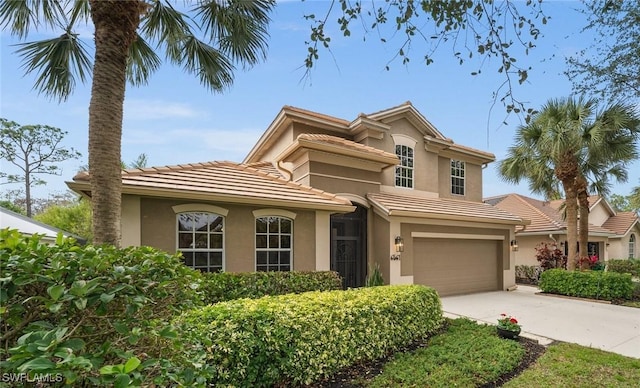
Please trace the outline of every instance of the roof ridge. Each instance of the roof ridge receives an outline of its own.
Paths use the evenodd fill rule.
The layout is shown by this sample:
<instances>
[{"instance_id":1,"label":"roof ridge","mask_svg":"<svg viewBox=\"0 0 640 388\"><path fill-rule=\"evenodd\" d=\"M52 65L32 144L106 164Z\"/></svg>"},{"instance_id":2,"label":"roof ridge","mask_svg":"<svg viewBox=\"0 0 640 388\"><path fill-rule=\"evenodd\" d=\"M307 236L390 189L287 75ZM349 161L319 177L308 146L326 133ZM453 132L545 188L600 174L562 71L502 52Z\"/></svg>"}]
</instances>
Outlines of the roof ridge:
<instances>
[{"instance_id":1,"label":"roof ridge","mask_svg":"<svg viewBox=\"0 0 640 388\"><path fill-rule=\"evenodd\" d=\"M237 163L234 167L254 173L265 177L277 182L286 184L286 185L295 187L300 188L310 193L313 193L324 197L324 198L332 200L337 199L343 199L343 198L331 193L308 186L299 183L284 179L283 177L270 173L265 172L254 167L241 163Z\"/></svg>"},{"instance_id":2,"label":"roof ridge","mask_svg":"<svg viewBox=\"0 0 640 388\"><path fill-rule=\"evenodd\" d=\"M534 206L526 200L528 200L534 200L532 201L544 202L534 198L528 197L525 196L520 194L514 193L513 195L519 200L525 204L534 211L550 222L553 225L560 229L564 227L566 227L565 226L555 220L535 206ZM528 199L525 200L524 198Z\"/></svg>"}]
</instances>

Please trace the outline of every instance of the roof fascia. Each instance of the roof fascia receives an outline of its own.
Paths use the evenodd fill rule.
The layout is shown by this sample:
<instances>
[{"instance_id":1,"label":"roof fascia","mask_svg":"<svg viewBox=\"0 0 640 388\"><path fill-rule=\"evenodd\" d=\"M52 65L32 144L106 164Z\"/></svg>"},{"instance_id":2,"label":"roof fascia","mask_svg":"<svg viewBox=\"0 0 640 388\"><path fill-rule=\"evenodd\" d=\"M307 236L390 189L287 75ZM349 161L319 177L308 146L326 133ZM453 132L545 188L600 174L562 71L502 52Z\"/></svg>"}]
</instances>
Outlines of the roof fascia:
<instances>
[{"instance_id":1,"label":"roof fascia","mask_svg":"<svg viewBox=\"0 0 640 388\"><path fill-rule=\"evenodd\" d=\"M162 189L147 187L140 187L127 185L123 185L122 190L122 194L135 195L150 197L177 198L195 200L201 200L211 202L219 202L250 205L271 206L277 207L292 208L312 210L322 210L339 213L347 213L355 211L355 206L348 204L344 204L310 203L283 199L283 200L244 196L226 195L211 193L204 193L175 189ZM68 186L77 192L86 192L90 189L88 183L69 182Z\"/></svg>"},{"instance_id":2,"label":"roof fascia","mask_svg":"<svg viewBox=\"0 0 640 388\"><path fill-rule=\"evenodd\" d=\"M425 135L429 133L442 140L447 138L432 124L412 105L407 103L402 105L378 112L367 116L368 118L379 121L388 120L398 116L405 117L420 130Z\"/></svg>"},{"instance_id":3,"label":"roof fascia","mask_svg":"<svg viewBox=\"0 0 640 388\"><path fill-rule=\"evenodd\" d=\"M280 111L276 117L246 156L242 163L250 163L259 161L262 156L271 145L274 140L293 122L302 123L342 134L349 134L349 127L345 125L313 115L309 113L301 111L285 106Z\"/></svg>"},{"instance_id":4,"label":"roof fascia","mask_svg":"<svg viewBox=\"0 0 640 388\"><path fill-rule=\"evenodd\" d=\"M287 158L297 158L301 152L304 152L304 149L313 150L335 154L374 162L389 166L397 165L399 162L398 158L394 156L393 158L382 155L360 151L360 150L347 149L338 145L317 142L305 139L298 139L284 150L281 154L276 157L276 161L286 161Z\"/></svg>"}]
</instances>

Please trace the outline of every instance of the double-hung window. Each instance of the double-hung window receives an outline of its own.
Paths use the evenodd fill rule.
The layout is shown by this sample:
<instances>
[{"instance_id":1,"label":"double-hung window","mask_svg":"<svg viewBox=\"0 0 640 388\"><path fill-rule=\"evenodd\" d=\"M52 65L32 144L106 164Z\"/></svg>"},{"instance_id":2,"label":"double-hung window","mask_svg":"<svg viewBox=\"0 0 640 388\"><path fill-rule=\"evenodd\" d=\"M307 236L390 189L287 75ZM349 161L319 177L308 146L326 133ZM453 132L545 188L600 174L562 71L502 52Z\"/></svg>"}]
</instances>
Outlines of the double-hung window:
<instances>
[{"instance_id":1,"label":"double-hung window","mask_svg":"<svg viewBox=\"0 0 640 388\"><path fill-rule=\"evenodd\" d=\"M217 272L223 270L224 252L224 217L218 214L206 212L184 212L177 214L177 250L181 252L184 258L184 262L186 266L205 272Z\"/></svg>"},{"instance_id":2,"label":"double-hung window","mask_svg":"<svg viewBox=\"0 0 640 388\"><path fill-rule=\"evenodd\" d=\"M256 271L291 271L292 265L293 220L287 217L275 216L262 216L256 218L255 223Z\"/></svg>"},{"instance_id":3,"label":"double-hung window","mask_svg":"<svg viewBox=\"0 0 640 388\"><path fill-rule=\"evenodd\" d=\"M406 145L395 145L395 152L400 161L400 164L396 166L395 173L395 187L414 188L414 149Z\"/></svg>"},{"instance_id":4,"label":"double-hung window","mask_svg":"<svg viewBox=\"0 0 640 388\"><path fill-rule=\"evenodd\" d=\"M635 258L635 254L636 240L635 234L631 234L629 238L628 251L628 258L632 259Z\"/></svg>"},{"instance_id":5,"label":"double-hung window","mask_svg":"<svg viewBox=\"0 0 640 388\"><path fill-rule=\"evenodd\" d=\"M465 195L465 161L453 160L452 158L451 163L451 193L457 195Z\"/></svg>"}]
</instances>

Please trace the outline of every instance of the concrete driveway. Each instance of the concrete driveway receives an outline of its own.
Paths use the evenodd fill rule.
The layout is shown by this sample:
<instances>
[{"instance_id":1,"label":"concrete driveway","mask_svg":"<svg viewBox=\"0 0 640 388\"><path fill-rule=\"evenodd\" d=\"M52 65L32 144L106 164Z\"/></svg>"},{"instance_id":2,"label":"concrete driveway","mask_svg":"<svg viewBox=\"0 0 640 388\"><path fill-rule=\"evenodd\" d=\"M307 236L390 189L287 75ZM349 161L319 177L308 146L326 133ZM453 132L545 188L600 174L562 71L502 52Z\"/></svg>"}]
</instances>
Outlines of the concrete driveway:
<instances>
[{"instance_id":1,"label":"concrete driveway","mask_svg":"<svg viewBox=\"0 0 640 388\"><path fill-rule=\"evenodd\" d=\"M447 316L454 317L464 316L485 323L496 324L501 312L517 318L522 327L522 335L540 340L542 344L549 343L548 339L574 343L604 350L640 359L640 309L588 301L536 294L539 290L535 287L519 285L516 291L499 291L457 296L441 297L443 308Z\"/></svg>"}]
</instances>

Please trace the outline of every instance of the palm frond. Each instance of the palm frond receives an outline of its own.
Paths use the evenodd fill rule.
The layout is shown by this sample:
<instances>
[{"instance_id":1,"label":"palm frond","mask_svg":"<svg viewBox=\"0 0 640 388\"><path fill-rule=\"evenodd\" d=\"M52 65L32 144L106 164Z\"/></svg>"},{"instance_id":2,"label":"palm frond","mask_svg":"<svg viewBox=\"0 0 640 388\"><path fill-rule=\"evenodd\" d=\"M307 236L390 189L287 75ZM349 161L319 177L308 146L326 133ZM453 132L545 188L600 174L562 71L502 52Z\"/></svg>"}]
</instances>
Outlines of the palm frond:
<instances>
[{"instance_id":1,"label":"palm frond","mask_svg":"<svg viewBox=\"0 0 640 388\"><path fill-rule=\"evenodd\" d=\"M153 73L161 66L162 62L160 58L142 37L138 35L136 39L131 45L127 62L127 78L130 83L135 86L146 85L152 73Z\"/></svg>"},{"instance_id":2,"label":"palm frond","mask_svg":"<svg viewBox=\"0 0 640 388\"><path fill-rule=\"evenodd\" d=\"M19 48L16 52L24 61L22 66L27 74L35 70L39 75L35 82L34 87L38 92L56 98L61 101L66 100L74 90L77 77L83 83L91 72L91 60L83 42L69 30L56 38L19 44Z\"/></svg>"},{"instance_id":3,"label":"palm frond","mask_svg":"<svg viewBox=\"0 0 640 388\"><path fill-rule=\"evenodd\" d=\"M214 91L219 91L223 90L231 85L233 81L233 66L223 54L213 47L192 36L184 38L182 48L183 57L180 61L186 71L199 77L201 83Z\"/></svg>"},{"instance_id":4,"label":"palm frond","mask_svg":"<svg viewBox=\"0 0 640 388\"><path fill-rule=\"evenodd\" d=\"M64 6L66 2L62 3L58 1L46 0L12 0L0 2L0 25L3 30L8 27L12 35L16 35L21 39L26 38L29 32L38 29L42 24L46 27L60 26L61 21L65 20Z\"/></svg>"},{"instance_id":5,"label":"palm frond","mask_svg":"<svg viewBox=\"0 0 640 388\"><path fill-rule=\"evenodd\" d=\"M204 1L194 8L195 15L202 21L202 27L206 35L213 41L217 41L222 52L229 55L232 61L238 61L249 65L253 65L266 58L269 34L267 28L270 21L269 13L275 5L275 1L267 0L244 1L240 0L230 0L225 2L215 1Z\"/></svg>"}]
</instances>

